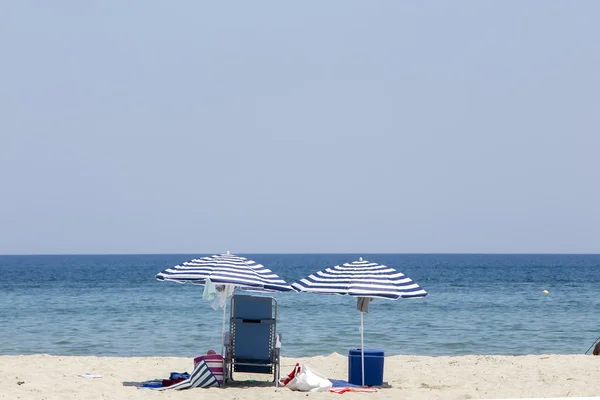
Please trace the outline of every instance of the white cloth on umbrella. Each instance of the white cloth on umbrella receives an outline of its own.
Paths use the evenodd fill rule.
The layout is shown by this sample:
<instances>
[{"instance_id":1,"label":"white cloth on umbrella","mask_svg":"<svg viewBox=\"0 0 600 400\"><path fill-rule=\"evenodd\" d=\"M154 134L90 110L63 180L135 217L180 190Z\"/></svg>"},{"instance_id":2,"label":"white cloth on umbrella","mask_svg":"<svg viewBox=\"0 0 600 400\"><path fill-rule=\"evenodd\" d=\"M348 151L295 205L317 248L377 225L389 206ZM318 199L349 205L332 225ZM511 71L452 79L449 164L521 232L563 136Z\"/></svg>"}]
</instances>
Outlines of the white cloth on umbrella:
<instances>
[{"instance_id":1,"label":"white cloth on umbrella","mask_svg":"<svg viewBox=\"0 0 600 400\"><path fill-rule=\"evenodd\" d=\"M217 310L217 309L226 307L228 297L229 297L234 293L235 286L231 285L217 285L216 288L217 293L211 306L213 310Z\"/></svg>"},{"instance_id":2,"label":"white cloth on umbrella","mask_svg":"<svg viewBox=\"0 0 600 400\"><path fill-rule=\"evenodd\" d=\"M211 279L207 279L205 282L203 294L203 299L209 301L214 300L218 293L218 292L215 285L209 280Z\"/></svg>"}]
</instances>

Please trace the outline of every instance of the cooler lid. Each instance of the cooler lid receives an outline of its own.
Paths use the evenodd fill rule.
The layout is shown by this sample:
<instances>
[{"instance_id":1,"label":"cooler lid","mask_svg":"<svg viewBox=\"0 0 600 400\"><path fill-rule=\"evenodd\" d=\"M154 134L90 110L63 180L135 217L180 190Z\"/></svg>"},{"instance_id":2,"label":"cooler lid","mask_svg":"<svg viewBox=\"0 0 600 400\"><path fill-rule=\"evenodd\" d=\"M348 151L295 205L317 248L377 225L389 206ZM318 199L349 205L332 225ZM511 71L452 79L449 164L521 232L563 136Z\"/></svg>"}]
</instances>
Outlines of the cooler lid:
<instances>
[{"instance_id":1,"label":"cooler lid","mask_svg":"<svg viewBox=\"0 0 600 400\"><path fill-rule=\"evenodd\" d=\"M367 356L379 356L383 357L384 355L384 351L382 350L369 350L365 349L364 351L364 355ZM349 352L349 356L360 356L362 353L361 349L351 349Z\"/></svg>"}]
</instances>

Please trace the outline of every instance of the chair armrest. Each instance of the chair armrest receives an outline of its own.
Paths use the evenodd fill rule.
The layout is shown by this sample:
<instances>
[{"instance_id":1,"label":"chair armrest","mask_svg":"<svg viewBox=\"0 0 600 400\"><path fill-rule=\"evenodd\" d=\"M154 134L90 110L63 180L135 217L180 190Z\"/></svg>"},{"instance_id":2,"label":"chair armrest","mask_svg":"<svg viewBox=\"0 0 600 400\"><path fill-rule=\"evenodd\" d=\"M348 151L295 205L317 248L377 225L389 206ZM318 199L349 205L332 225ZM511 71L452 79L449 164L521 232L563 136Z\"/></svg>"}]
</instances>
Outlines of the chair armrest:
<instances>
[{"instance_id":1,"label":"chair armrest","mask_svg":"<svg viewBox=\"0 0 600 400\"><path fill-rule=\"evenodd\" d=\"M281 347L282 339L282 335L277 333L275 343L275 348L280 349Z\"/></svg>"}]
</instances>

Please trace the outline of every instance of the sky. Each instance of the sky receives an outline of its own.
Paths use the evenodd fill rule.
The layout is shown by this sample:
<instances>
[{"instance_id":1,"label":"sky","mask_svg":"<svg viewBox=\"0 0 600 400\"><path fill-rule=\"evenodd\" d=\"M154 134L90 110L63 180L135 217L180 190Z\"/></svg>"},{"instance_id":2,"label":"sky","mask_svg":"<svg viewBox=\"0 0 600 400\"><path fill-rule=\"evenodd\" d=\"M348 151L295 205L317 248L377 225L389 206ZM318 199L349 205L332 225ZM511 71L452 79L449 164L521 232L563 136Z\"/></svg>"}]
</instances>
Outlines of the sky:
<instances>
[{"instance_id":1,"label":"sky","mask_svg":"<svg viewBox=\"0 0 600 400\"><path fill-rule=\"evenodd\" d=\"M325 253L600 253L600 2L539 0L457 1L373 1L339 0L297 2L267 1L204 2L195 0L165 1L4 1L0 18L0 254L145 253Z\"/></svg>"}]
</instances>

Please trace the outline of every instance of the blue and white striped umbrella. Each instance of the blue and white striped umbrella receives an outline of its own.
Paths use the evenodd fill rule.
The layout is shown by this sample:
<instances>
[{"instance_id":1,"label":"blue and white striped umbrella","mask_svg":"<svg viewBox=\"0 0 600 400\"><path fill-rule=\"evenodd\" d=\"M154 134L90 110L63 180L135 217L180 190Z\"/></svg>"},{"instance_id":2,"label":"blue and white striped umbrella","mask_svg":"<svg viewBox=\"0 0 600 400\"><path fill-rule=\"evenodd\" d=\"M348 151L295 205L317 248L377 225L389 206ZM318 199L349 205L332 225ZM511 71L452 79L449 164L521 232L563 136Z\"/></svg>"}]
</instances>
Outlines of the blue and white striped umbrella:
<instances>
[{"instance_id":1,"label":"blue and white striped umbrella","mask_svg":"<svg viewBox=\"0 0 600 400\"><path fill-rule=\"evenodd\" d=\"M165 270L156 275L157 280L168 280L183 283L188 282L203 285L209 280L216 285L226 285L237 286L244 290L275 292L282 292L292 290L291 286L269 269L254 261L228 253L195 259Z\"/></svg>"},{"instance_id":2,"label":"blue and white striped umbrella","mask_svg":"<svg viewBox=\"0 0 600 400\"><path fill-rule=\"evenodd\" d=\"M315 273L292 284L293 289L300 291L328 294L350 295L356 297L379 298L394 300L401 298L422 297L428 294L421 287L403 274L390 267L361 259L356 261L335 266Z\"/></svg>"},{"instance_id":3,"label":"blue and white striped umbrella","mask_svg":"<svg viewBox=\"0 0 600 400\"><path fill-rule=\"evenodd\" d=\"M427 296L427 292L412 280L393 268L364 260L360 257L359 260L325 269L303 278L292 284L293 288L298 291L311 292L325 294L349 295L354 297L358 297L357 306L360 312L361 357L362 373L362 383L364 387L364 356L363 313L367 311L369 302L374 298L380 298L394 300L401 298L414 298Z\"/></svg>"},{"instance_id":4,"label":"blue and white striped umbrella","mask_svg":"<svg viewBox=\"0 0 600 400\"><path fill-rule=\"evenodd\" d=\"M156 275L156 279L161 280L174 281L180 283L190 282L194 284L205 285L207 280L216 285L223 285L239 287L243 290L269 292L280 292L291 291L292 287L269 269L254 261L228 253L195 259L165 270ZM223 310L222 335L225 336L226 302ZM220 352L223 354L223 345Z\"/></svg>"}]
</instances>

